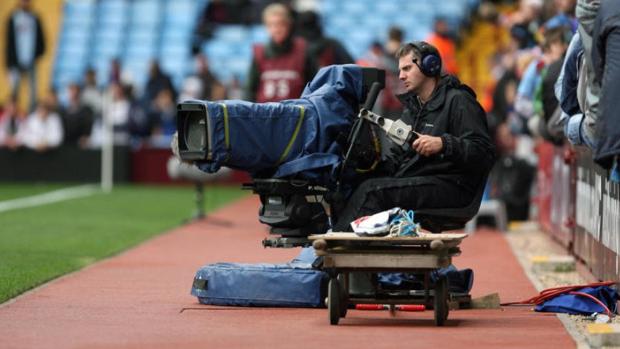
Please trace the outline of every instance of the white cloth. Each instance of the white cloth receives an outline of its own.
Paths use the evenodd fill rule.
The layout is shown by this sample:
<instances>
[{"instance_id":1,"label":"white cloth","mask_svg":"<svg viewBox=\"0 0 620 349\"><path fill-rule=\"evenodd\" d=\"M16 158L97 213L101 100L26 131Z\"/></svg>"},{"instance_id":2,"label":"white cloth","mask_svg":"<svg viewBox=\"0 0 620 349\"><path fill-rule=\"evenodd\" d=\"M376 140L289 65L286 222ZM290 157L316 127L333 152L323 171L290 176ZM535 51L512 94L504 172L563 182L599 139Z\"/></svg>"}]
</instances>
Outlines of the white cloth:
<instances>
[{"instance_id":1,"label":"white cloth","mask_svg":"<svg viewBox=\"0 0 620 349\"><path fill-rule=\"evenodd\" d=\"M116 127L120 126L124 126L128 124L129 118L130 105L129 101L125 99L120 99L122 100L111 101L107 110L106 111L106 115L111 121L112 125Z\"/></svg>"},{"instance_id":2,"label":"white cloth","mask_svg":"<svg viewBox=\"0 0 620 349\"><path fill-rule=\"evenodd\" d=\"M382 233L386 233L389 231L391 218L400 211L400 208L396 207L389 210L383 211L370 216L366 216L358 218L354 221L350 223L352 228L355 233L361 233L374 234L378 235Z\"/></svg>"}]
</instances>

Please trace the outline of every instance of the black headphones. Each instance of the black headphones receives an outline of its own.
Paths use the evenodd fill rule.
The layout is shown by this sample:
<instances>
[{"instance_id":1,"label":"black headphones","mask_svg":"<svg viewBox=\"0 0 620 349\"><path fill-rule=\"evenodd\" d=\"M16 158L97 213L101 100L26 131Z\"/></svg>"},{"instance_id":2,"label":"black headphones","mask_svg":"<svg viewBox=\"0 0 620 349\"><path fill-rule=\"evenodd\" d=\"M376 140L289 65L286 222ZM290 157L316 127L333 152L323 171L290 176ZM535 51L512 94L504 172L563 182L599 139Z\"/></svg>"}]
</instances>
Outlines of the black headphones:
<instances>
[{"instance_id":1,"label":"black headphones","mask_svg":"<svg viewBox=\"0 0 620 349\"><path fill-rule=\"evenodd\" d=\"M408 43L420 54L420 63L415 58L413 61L419 68L424 75L430 77L437 77L441 72L442 67L442 63L440 55L437 49L433 46L423 41L416 41Z\"/></svg>"}]
</instances>

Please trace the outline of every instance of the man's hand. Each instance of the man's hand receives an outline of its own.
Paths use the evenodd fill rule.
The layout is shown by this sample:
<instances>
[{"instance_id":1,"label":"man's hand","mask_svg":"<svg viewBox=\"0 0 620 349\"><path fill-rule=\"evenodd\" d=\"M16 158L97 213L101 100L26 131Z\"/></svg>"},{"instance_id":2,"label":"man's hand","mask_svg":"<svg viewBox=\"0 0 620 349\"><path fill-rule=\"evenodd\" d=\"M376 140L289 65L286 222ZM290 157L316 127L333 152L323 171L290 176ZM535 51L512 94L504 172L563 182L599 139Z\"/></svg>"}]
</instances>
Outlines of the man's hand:
<instances>
[{"instance_id":1,"label":"man's hand","mask_svg":"<svg viewBox=\"0 0 620 349\"><path fill-rule=\"evenodd\" d=\"M440 152L443 148L443 142L441 138L442 137L438 137L416 133L418 137L412 144L412 148L418 153L423 156L430 156Z\"/></svg>"}]
</instances>

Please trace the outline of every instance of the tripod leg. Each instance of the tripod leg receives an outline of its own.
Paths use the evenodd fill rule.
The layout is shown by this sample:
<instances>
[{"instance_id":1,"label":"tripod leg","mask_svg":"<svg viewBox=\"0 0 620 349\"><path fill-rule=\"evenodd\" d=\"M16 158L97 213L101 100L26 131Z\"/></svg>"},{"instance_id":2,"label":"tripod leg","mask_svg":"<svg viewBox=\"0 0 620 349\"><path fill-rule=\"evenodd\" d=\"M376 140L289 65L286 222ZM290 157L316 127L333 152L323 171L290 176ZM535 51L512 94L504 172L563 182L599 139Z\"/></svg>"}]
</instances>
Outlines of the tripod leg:
<instances>
[{"instance_id":1,"label":"tripod leg","mask_svg":"<svg viewBox=\"0 0 620 349\"><path fill-rule=\"evenodd\" d=\"M196 212L194 216L194 219L201 219L205 217L204 200L204 184L201 182L195 182L196 195L195 199L196 205Z\"/></svg>"}]
</instances>

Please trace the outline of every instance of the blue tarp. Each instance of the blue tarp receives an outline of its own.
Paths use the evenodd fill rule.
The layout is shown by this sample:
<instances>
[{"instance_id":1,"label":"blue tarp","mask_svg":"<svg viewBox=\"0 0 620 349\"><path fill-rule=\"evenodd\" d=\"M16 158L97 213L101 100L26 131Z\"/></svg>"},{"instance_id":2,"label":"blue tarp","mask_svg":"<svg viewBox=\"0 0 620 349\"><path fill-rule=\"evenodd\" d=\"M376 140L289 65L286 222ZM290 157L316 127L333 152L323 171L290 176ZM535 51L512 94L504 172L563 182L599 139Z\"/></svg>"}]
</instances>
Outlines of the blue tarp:
<instances>
[{"instance_id":1,"label":"blue tarp","mask_svg":"<svg viewBox=\"0 0 620 349\"><path fill-rule=\"evenodd\" d=\"M571 294L562 294L536 306L534 311L543 312L552 312L574 314L589 315L595 312L600 313L605 313L605 309L593 300L583 296ZM618 292L614 289L608 286L600 286L596 287L588 287L577 290L579 292L588 294L596 298L604 304L613 313L617 312L616 304L619 298Z\"/></svg>"},{"instance_id":2,"label":"blue tarp","mask_svg":"<svg viewBox=\"0 0 620 349\"><path fill-rule=\"evenodd\" d=\"M267 171L272 171L271 177L280 178L294 175L299 178L326 180L330 180L336 167L342 160L343 149L336 141L340 134L348 135L352 125L362 94L362 68L355 65L337 65L322 68L306 87L300 99L287 100L276 103L254 103L236 100L215 101L192 101L206 105L210 126L209 135L212 146L212 161L197 163L200 169L207 172L215 172L222 166L246 171L252 174Z\"/></svg>"}]
</instances>

